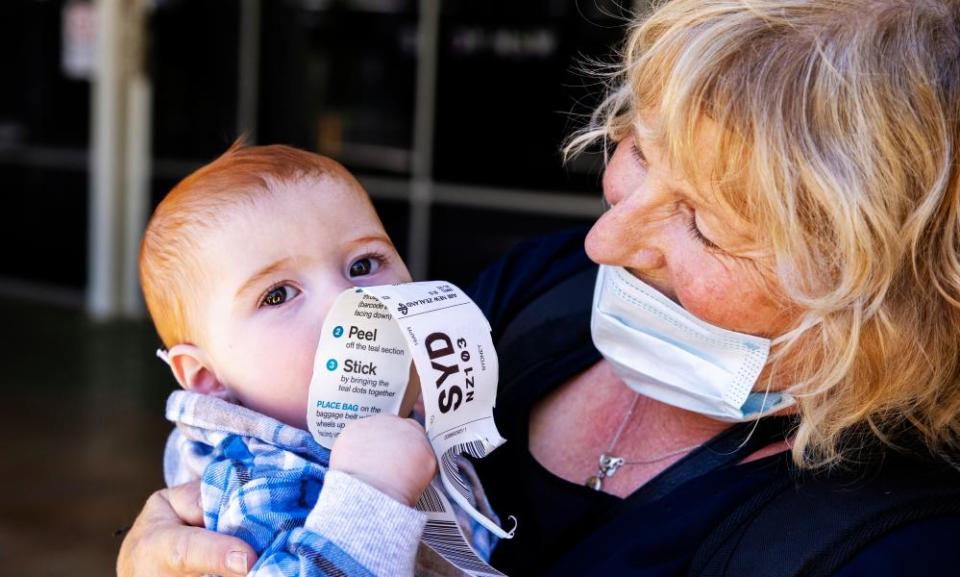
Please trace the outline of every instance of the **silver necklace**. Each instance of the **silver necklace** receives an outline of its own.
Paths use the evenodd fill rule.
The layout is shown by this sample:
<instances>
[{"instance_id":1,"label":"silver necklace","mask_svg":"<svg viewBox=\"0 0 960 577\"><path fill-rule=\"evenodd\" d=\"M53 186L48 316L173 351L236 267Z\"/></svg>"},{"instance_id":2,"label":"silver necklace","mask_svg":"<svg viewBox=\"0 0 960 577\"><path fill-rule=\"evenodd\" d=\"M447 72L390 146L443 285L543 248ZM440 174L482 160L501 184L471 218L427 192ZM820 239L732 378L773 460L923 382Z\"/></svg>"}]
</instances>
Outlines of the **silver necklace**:
<instances>
[{"instance_id":1,"label":"silver necklace","mask_svg":"<svg viewBox=\"0 0 960 577\"><path fill-rule=\"evenodd\" d=\"M699 444L686 447L665 453L649 459L627 461L623 457L617 456L612 453L633 413L640 397L639 393L635 393L634 399L629 410L623 419L616 433L605 452L599 455L597 473L589 477L584 485L596 491L602 491L604 479L611 477L623 466L646 464L652 464L689 451L698 447Z\"/></svg>"}]
</instances>

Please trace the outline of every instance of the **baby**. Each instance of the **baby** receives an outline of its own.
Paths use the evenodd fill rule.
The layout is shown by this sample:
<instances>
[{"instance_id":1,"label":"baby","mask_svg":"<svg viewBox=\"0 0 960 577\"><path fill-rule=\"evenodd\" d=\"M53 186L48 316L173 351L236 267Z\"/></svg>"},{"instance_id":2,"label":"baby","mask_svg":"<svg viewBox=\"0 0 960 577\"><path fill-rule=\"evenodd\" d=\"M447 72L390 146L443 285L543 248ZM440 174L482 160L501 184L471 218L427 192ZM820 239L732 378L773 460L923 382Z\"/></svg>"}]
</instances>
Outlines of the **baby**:
<instances>
[{"instance_id":1,"label":"baby","mask_svg":"<svg viewBox=\"0 0 960 577\"><path fill-rule=\"evenodd\" d=\"M420 535L401 534L390 527L424 526L424 515L412 507L436 473L436 460L421 427L411 419L379 415L354 422L343 431L330 452L317 444L306 430L308 393L321 326L334 299L349 287L410 282L410 276L361 185L341 166L332 160L285 146L244 146L241 142L179 183L158 206L147 227L141 247L140 272L146 303L167 352L165 357L183 390L171 395L166 416L178 425L167 444L164 475L171 485L202 477L201 494L206 528L236 535L250 543L260 556L252 575L411 574L414 560L396 556ZM483 555L489 556L489 536L474 530L472 544ZM408 414L418 391L412 379L400 415ZM376 534L377 547L355 545Z\"/></svg>"}]
</instances>

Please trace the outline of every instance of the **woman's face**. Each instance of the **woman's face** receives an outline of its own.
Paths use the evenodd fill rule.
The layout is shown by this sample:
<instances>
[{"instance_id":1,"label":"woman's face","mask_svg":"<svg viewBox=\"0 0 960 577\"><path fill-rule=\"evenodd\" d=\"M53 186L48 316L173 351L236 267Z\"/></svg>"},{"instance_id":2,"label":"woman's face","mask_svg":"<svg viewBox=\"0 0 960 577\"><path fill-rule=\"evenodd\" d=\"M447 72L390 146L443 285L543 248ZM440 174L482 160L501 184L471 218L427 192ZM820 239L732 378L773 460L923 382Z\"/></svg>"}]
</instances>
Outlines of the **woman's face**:
<instances>
[{"instance_id":1,"label":"woman's face","mask_svg":"<svg viewBox=\"0 0 960 577\"><path fill-rule=\"evenodd\" d=\"M666 156L654 142L641 139L634 131L619 143L606 169L603 180L604 195L610 207L593 226L586 240L587 254L597 263L624 267L701 319L726 329L771 338L786 332L792 318L770 266L770 252L755 242L752 226L710 194L710 169L713 165L713 144L718 128L705 120L698 142L698 158L703 158L693 182L684 178L679 170L670 166Z\"/></svg>"}]
</instances>

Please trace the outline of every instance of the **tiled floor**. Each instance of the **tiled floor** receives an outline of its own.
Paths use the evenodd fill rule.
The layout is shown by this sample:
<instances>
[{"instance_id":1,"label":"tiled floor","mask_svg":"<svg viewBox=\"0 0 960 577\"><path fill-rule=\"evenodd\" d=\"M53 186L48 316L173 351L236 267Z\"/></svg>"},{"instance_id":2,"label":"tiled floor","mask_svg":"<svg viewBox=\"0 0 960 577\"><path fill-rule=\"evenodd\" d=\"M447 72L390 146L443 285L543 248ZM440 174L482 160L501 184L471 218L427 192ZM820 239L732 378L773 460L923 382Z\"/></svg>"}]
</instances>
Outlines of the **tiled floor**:
<instances>
[{"instance_id":1,"label":"tiled floor","mask_svg":"<svg viewBox=\"0 0 960 577\"><path fill-rule=\"evenodd\" d=\"M158 343L148 323L93 324L77 311L0 300L0 444L0 575L40 577L56 576L95 577L113 575L120 540L113 535L117 528L129 525L150 492L162 486L161 458L163 442L170 427L162 417L165 397L175 384L160 361L153 356Z\"/></svg>"}]
</instances>

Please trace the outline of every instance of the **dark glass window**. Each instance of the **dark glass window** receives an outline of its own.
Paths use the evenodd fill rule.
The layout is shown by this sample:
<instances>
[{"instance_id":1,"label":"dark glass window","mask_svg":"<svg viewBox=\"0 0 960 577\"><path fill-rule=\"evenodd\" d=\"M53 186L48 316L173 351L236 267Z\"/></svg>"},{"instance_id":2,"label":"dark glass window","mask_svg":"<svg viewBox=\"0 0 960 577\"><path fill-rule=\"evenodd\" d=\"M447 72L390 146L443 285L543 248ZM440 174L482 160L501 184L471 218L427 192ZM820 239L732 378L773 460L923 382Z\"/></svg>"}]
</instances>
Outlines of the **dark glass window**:
<instances>
[{"instance_id":1,"label":"dark glass window","mask_svg":"<svg viewBox=\"0 0 960 577\"><path fill-rule=\"evenodd\" d=\"M404 0L383 0L374 2L341 2L279 1L263 3L259 133L261 141L287 143L335 157L352 170L375 174L409 174L413 144L413 122L416 70L416 39L417 21L416 2Z\"/></svg>"},{"instance_id":2,"label":"dark glass window","mask_svg":"<svg viewBox=\"0 0 960 577\"><path fill-rule=\"evenodd\" d=\"M622 38L625 21L615 2L524 1L494 0L490 1L450 0L442 3L439 46L437 106L434 171L436 180L547 190L587 191L596 187L591 168L584 172L561 165L560 145L577 124L576 114L586 114L597 103L602 87L575 69L587 57L599 58L608 54Z\"/></svg>"},{"instance_id":3,"label":"dark glass window","mask_svg":"<svg viewBox=\"0 0 960 577\"><path fill-rule=\"evenodd\" d=\"M151 23L152 47L152 71L154 88L153 155L162 159L189 159L210 160L223 152L238 135L236 123L237 105L239 21L239 2L219 0L177 0L161 2L153 14Z\"/></svg>"},{"instance_id":4,"label":"dark glass window","mask_svg":"<svg viewBox=\"0 0 960 577\"><path fill-rule=\"evenodd\" d=\"M558 217L461 207L435 207L432 216L429 277L442 278L463 286L469 283L480 271L521 241L540 235L591 222L591 218Z\"/></svg>"},{"instance_id":5,"label":"dark glass window","mask_svg":"<svg viewBox=\"0 0 960 577\"><path fill-rule=\"evenodd\" d=\"M86 282L87 215L87 174L85 170L63 170L6 164L0 164L0 176L5 188L3 210L0 210L0 246L5 247L0 253L0 270L3 278L8 280L27 281L73 289L82 290Z\"/></svg>"}]
</instances>

